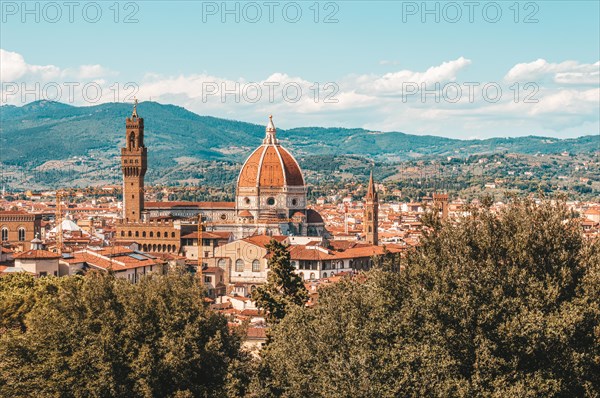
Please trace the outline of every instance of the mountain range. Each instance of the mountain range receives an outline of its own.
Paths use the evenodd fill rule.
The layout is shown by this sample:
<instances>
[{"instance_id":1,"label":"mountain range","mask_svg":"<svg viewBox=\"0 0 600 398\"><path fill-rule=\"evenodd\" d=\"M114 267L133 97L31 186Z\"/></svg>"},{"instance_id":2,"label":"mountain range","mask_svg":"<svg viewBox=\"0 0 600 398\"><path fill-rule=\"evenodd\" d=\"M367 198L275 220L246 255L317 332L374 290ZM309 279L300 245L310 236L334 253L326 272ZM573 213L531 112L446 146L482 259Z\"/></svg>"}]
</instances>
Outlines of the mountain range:
<instances>
[{"instance_id":1,"label":"mountain range","mask_svg":"<svg viewBox=\"0 0 600 398\"><path fill-rule=\"evenodd\" d=\"M124 145L125 118L131 114L132 105L123 103L108 103L92 106L79 107L53 101L37 101L21 106L4 105L0 107L0 161L6 166L33 169L47 162L87 156L104 157L110 167L117 167L119 148ZM396 161L435 156L447 156L462 157L475 154L504 152L528 154L569 152L573 153L592 152L599 150L600 140L597 135L588 135L573 139L562 139L534 136L477 140L463 140L424 135L413 135L400 132L378 132L357 128L300 127L286 130L278 129L278 138L302 163L314 155L356 155L381 161ZM145 143L149 150L149 163L156 172L165 172L183 162L223 160L238 163L242 162L261 141L264 136L265 126L245 122L198 115L181 107L153 102L143 102L138 105L138 113L145 121Z\"/></svg>"}]
</instances>

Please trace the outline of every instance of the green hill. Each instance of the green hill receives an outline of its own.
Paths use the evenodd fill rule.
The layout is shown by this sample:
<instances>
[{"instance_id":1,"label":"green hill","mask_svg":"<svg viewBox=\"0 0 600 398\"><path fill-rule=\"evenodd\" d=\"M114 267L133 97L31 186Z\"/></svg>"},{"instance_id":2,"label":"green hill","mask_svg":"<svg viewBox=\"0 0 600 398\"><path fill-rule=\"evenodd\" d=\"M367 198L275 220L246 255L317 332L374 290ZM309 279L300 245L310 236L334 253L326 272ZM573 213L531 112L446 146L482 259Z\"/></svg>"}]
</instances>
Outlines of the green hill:
<instances>
[{"instance_id":1,"label":"green hill","mask_svg":"<svg viewBox=\"0 0 600 398\"><path fill-rule=\"evenodd\" d=\"M88 173L103 169L117 171L119 149L124 143L124 120L131 112L131 104L109 103L95 106L77 107L51 101L38 101L19 107L6 105L0 107L0 160L5 171L17 170L25 174L45 166L47 162L90 157L96 159L96 163L88 162ZM301 160L310 155L357 155L384 161L395 161L427 156L466 156L474 154L501 152L530 153L589 152L598 150L598 136L588 136L565 140L541 137L497 138L482 140L461 140L430 136L411 135L400 132L372 132L362 129L304 127L278 131L278 138ZM150 102L138 104L138 112L145 120L146 145L149 149L149 164L155 177L165 176L185 163L220 160L234 163L243 162L253 148L260 144L264 134L264 126L237 121L198 115L181 107Z\"/></svg>"}]
</instances>

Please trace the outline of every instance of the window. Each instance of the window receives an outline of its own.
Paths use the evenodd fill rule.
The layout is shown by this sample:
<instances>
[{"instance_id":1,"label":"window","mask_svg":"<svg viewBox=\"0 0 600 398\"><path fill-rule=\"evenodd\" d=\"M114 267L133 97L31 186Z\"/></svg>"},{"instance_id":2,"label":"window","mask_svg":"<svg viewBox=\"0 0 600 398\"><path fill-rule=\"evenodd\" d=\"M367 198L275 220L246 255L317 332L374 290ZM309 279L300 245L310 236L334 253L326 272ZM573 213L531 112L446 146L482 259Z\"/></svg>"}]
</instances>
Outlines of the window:
<instances>
[{"instance_id":1,"label":"window","mask_svg":"<svg viewBox=\"0 0 600 398\"><path fill-rule=\"evenodd\" d=\"M144 237L145 239L146 235L146 231L142 231L142 237Z\"/></svg>"},{"instance_id":2,"label":"window","mask_svg":"<svg viewBox=\"0 0 600 398\"><path fill-rule=\"evenodd\" d=\"M132 231L128 231L128 237L131 237L132 235Z\"/></svg>"},{"instance_id":3,"label":"window","mask_svg":"<svg viewBox=\"0 0 600 398\"><path fill-rule=\"evenodd\" d=\"M271 197L267 199L267 204L271 206L275 204L275 199L272 197Z\"/></svg>"},{"instance_id":4,"label":"window","mask_svg":"<svg viewBox=\"0 0 600 398\"><path fill-rule=\"evenodd\" d=\"M310 273L310 277L309 278L310 280L314 280L315 278L315 274L314 273Z\"/></svg>"},{"instance_id":5,"label":"window","mask_svg":"<svg viewBox=\"0 0 600 398\"><path fill-rule=\"evenodd\" d=\"M259 260L254 260L252 263L252 272L260 272L260 265Z\"/></svg>"},{"instance_id":6,"label":"window","mask_svg":"<svg viewBox=\"0 0 600 398\"><path fill-rule=\"evenodd\" d=\"M135 231L135 237L139 237L139 231Z\"/></svg>"},{"instance_id":7,"label":"window","mask_svg":"<svg viewBox=\"0 0 600 398\"><path fill-rule=\"evenodd\" d=\"M156 235L157 238L160 238L161 236L161 234L159 230Z\"/></svg>"},{"instance_id":8,"label":"window","mask_svg":"<svg viewBox=\"0 0 600 398\"><path fill-rule=\"evenodd\" d=\"M299 275L302 279L303 281L304 279L304 273L302 272L300 272Z\"/></svg>"},{"instance_id":9,"label":"window","mask_svg":"<svg viewBox=\"0 0 600 398\"><path fill-rule=\"evenodd\" d=\"M149 235L150 238L154 237L154 234L152 230L151 232L150 230Z\"/></svg>"},{"instance_id":10,"label":"window","mask_svg":"<svg viewBox=\"0 0 600 398\"><path fill-rule=\"evenodd\" d=\"M25 228L19 228L18 231L18 240L21 241L25 241Z\"/></svg>"},{"instance_id":11,"label":"window","mask_svg":"<svg viewBox=\"0 0 600 398\"><path fill-rule=\"evenodd\" d=\"M327 274L325 271L323 274L323 278L327 278Z\"/></svg>"},{"instance_id":12,"label":"window","mask_svg":"<svg viewBox=\"0 0 600 398\"><path fill-rule=\"evenodd\" d=\"M207 283L211 283L211 277L209 276L205 276L204 278L204 282Z\"/></svg>"},{"instance_id":13,"label":"window","mask_svg":"<svg viewBox=\"0 0 600 398\"><path fill-rule=\"evenodd\" d=\"M235 265L235 271L238 272L243 272L244 270L244 263L242 259L237 259Z\"/></svg>"},{"instance_id":14,"label":"window","mask_svg":"<svg viewBox=\"0 0 600 398\"><path fill-rule=\"evenodd\" d=\"M226 263L225 259L219 259L217 263L217 266L222 269L225 269L226 265Z\"/></svg>"},{"instance_id":15,"label":"window","mask_svg":"<svg viewBox=\"0 0 600 398\"><path fill-rule=\"evenodd\" d=\"M298 200L294 198L291 202L293 206L297 206L298 202Z\"/></svg>"},{"instance_id":16,"label":"window","mask_svg":"<svg viewBox=\"0 0 600 398\"><path fill-rule=\"evenodd\" d=\"M175 232L172 232L171 235L172 238L175 238Z\"/></svg>"},{"instance_id":17,"label":"window","mask_svg":"<svg viewBox=\"0 0 600 398\"><path fill-rule=\"evenodd\" d=\"M41 277L43 277L47 276L47 272L42 271L42 272L39 273L40 278Z\"/></svg>"},{"instance_id":18,"label":"window","mask_svg":"<svg viewBox=\"0 0 600 398\"><path fill-rule=\"evenodd\" d=\"M1 231L1 240L3 241L7 241L8 239L8 228L4 227L3 227Z\"/></svg>"},{"instance_id":19,"label":"window","mask_svg":"<svg viewBox=\"0 0 600 398\"><path fill-rule=\"evenodd\" d=\"M226 214L221 214L220 216L221 220L226 220L227 217Z\"/></svg>"},{"instance_id":20,"label":"window","mask_svg":"<svg viewBox=\"0 0 600 398\"><path fill-rule=\"evenodd\" d=\"M125 236L125 232L123 231L121 231L121 237L124 237Z\"/></svg>"},{"instance_id":21,"label":"window","mask_svg":"<svg viewBox=\"0 0 600 398\"><path fill-rule=\"evenodd\" d=\"M244 203L247 205L249 205L251 201L250 200L250 199L246 197L245 199L244 197Z\"/></svg>"},{"instance_id":22,"label":"window","mask_svg":"<svg viewBox=\"0 0 600 398\"><path fill-rule=\"evenodd\" d=\"M296 262L295 261L291 261L291 263L290 263L293 268L296 268Z\"/></svg>"}]
</instances>

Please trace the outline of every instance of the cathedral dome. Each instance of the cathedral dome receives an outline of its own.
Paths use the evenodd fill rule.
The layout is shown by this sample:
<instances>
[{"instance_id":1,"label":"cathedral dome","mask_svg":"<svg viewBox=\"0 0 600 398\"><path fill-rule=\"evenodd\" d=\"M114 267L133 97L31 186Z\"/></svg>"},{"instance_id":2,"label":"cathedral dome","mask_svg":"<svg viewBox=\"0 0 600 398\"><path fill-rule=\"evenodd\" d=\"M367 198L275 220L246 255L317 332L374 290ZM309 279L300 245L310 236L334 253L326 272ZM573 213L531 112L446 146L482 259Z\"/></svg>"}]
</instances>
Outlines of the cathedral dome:
<instances>
[{"instance_id":1,"label":"cathedral dome","mask_svg":"<svg viewBox=\"0 0 600 398\"><path fill-rule=\"evenodd\" d=\"M291 154L284 148L279 143L276 137L276 130L271 115L266 130L266 135L262 145L251 154L242 167L238 180L238 190L241 188L281 188L289 186L304 186L304 179L300 168L297 162Z\"/></svg>"}]
</instances>

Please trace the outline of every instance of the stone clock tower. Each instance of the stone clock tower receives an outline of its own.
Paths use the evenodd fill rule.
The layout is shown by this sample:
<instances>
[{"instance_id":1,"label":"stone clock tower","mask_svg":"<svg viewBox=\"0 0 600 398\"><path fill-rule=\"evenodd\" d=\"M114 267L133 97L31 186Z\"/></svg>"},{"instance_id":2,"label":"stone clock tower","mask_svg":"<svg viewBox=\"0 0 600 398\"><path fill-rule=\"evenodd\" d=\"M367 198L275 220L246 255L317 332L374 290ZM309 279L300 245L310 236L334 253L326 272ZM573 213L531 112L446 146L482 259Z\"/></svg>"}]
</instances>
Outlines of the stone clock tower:
<instances>
[{"instance_id":1,"label":"stone clock tower","mask_svg":"<svg viewBox=\"0 0 600 398\"><path fill-rule=\"evenodd\" d=\"M121 163L123 175L123 218L128 221L136 221L141 220L141 214L144 209L144 178L147 168L147 149L144 145L144 123L143 118L138 117L137 110L137 101L136 99L133 110L132 115L126 119L126 146L121 149Z\"/></svg>"}]
</instances>

